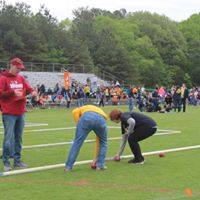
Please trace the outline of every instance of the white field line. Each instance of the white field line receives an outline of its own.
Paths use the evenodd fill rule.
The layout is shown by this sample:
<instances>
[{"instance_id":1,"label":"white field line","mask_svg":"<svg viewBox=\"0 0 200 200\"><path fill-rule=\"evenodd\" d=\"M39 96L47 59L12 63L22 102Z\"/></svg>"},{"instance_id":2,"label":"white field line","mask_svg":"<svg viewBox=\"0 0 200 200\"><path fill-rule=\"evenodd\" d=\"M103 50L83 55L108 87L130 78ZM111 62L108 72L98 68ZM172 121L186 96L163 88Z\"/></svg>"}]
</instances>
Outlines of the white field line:
<instances>
[{"instance_id":1,"label":"white field line","mask_svg":"<svg viewBox=\"0 0 200 200\"><path fill-rule=\"evenodd\" d=\"M7 172L2 172L1 171L0 176L8 176L12 175L28 173L32 172L41 171L52 169L60 168L65 166L64 162L63 164L59 164L49 165L37 167L30 168L18 170L15 170ZM187 150L196 149L200 148L200 145L195 145L197 146L192 146L177 148L162 150L154 151L150 152L146 152L142 154L144 155L155 155L161 152L167 153L180 151ZM81 161L75 162L75 166L76 165L88 164L92 162L92 160L84 160L86 161ZM131 158L134 156L132 155L128 155L124 156L121 156L122 159ZM109 157L111 158L106 158L106 160L113 160L113 157Z\"/></svg>"},{"instance_id":2,"label":"white field line","mask_svg":"<svg viewBox=\"0 0 200 200\"><path fill-rule=\"evenodd\" d=\"M56 128L42 129L28 130L24 130L24 133L29 133L40 132L44 132L57 131L72 130L76 128L77 127L63 127L61 128ZM180 131L169 130L165 130L160 129L156 130L159 132L163 132L163 136L165 134L169 134L180 133ZM108 126L108 128L113 129L119 129L122 127L116 126ZM161 133L156 133L156 135L160 135L159 134L161 135ZM0 134L4 134L4 132L0 132Z\"/></svg>"},{"instance_id":3,"label":"white field line","mask_svg":"<svg viewBox=\"0 0 200 200\"><path fill-rule=\"evenodd\" d=\"M26 122L25 127L31 127L44 126L48 126L48 124L44 123L46 124L42 123L27 123ZM5 128L2 126L0 126L0 128Z\"/></svg>"},{"instance_id":4,"label":"white field line","mask_svg":"<svg viewBox=\"0 0 200 200\"><path fill-rule=\"evenodd\" d=\"M41 132L44 132L55 131L70 130L77 128L75 127L66 127L68 128L64 127L66 128L56 128L42 129L28 130L24 130L24 133ZM0 134L4 134L4 132L0 132Z\"/></svg>"},{"instance_id":5,"label":"white field line","mask_svg":"<svg viewBox=\"0 0 200 200\"><path fill-rule=\"evenodd\" d=\"M156 135L169 135L179 133L181 133L181 131L167 130L170 132L160 132L160 134L158 129L158 133L153 134Z\"/></svg>"},{"instance_id":6,"label":"white field line","mask_svg":"<svg viewBox=\"0 0 200 200\"><path fill-rule=\"evenodd\" d=\"M43 147L47 147L58 146L65 145L69 145L73 144L73 141L69 141L71 142L64 142L56 143L40 144L36 145L24 146L21 148L26 149L31 149ZM90 139L92 140L85 140L84 143L91 143L97 141L94 139ZM122 138L120 137L115 137L111 138L108 138L108 140L118 140ZM1 148L0 148L1 151L3 149Z\"/></svg>"},{"instance_id":7,"label":"white field line","mask_svg":"<svg viewBox=\"0 0 200 200\"><path fill-rule=\"evenodd\" d=\"M50 147L57 146L68 145L73 144L73 141L69 141L71 142L67 142L51 143L42 144L34 145L24 146L21 148L26 149L31 149L45 147ZM165 133L157 133L154 135L168 135L178 133L180 133L180 131L171 131L173 132ZM84 143L91 143L97 141L94 139L90 139L92 140L85 140ZM115 137L111 138L108 138L108 140L119 140L122 138L120 137ZM3 148L0 148L0 152L2 149Z\"/></svg>"}]
</instances>

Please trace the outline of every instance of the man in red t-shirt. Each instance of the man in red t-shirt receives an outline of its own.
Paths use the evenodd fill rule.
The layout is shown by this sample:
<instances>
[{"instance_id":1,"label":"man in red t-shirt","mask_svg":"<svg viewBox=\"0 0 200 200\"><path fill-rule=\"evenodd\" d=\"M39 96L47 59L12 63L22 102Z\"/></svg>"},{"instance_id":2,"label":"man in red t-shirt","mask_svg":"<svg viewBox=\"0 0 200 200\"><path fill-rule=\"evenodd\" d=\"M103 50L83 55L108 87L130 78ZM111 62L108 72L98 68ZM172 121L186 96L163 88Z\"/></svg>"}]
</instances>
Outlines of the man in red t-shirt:
<instances>
[{"instance_id":1,"label":"man in red t-shirt","mask_svg":"<svg viewBox=\"0 0 200 200\"><path fill-rule=\"evenodd\" d=\"M20 71L25 68L21 59L19 58L14 58L10 60L10 66L9 70L7 70L1 73L0 82L0 102L2 113L2 118L4 127L4 131L3 152L2 159L4 166L4 171L8 171L12 169L9 159L11 148L12 147L14 151L13 158L14 156L14 168L26 168L27 166L26 164L22 163L21 158L22 140L22 136L25 122L26 102L26 95L32 92L32 88L27 82L23 76L19 75Z\"/></svg>"}]
</instances>

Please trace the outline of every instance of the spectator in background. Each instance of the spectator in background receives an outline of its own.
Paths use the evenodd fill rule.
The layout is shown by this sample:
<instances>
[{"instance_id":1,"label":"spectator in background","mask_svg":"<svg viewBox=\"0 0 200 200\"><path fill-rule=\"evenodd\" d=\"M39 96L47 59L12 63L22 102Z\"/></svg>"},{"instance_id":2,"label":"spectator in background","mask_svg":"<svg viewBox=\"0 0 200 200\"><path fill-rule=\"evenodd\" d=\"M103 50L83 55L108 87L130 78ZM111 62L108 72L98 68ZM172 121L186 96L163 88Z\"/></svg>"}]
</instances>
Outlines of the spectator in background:
<instances>
[{"instance_id":1,"label":"spectator in background","mask_svg":"<svg viewBox=\"0 0 200 200\"><path fill-rule=\"evenodd\" d=\"M132 112L133 111L134 103L134 94L133 89L130 85L130 87L128 91L128 102L129 112Z\"/></svg>"},{"instance_id":2,"label":"spectator in background","mask_svg":"<svg viewBox=\"0 0 200 200\"><path fill-rule=\"evenodd\" d=\"M77 97L77 106L80 107L84 105L84 92L82 87L80 86L76 95Z\"/></svg>"},{"instance_id":3,"label":"spectator in background","mask_svg":"<svg viewBox=\"0 0 200 200\"><path fill-rule=\"evenodd\" d=\"M190 98L189 97L189 92L185 84L186 83L183 83L181 89L181 102L183 106L183 112L187 111L186 110L186 99Z\"/></svg>"},{"instance_id":4,"label":"spectator in background","mask_svg":"<svg viewBox=\"0 0 200 200\"><path fill-rule=\"evenodd\" d=\"M189 96L190 102L190 104L196 106L198 102L198 88L194 87L193 87L190 92Z\"/></svg>"},{"instance_id":5,"label":"spectator in background","mask_svg":"<svg viewBox=\"0 0 200 200\"><path fill-rule=\"evenodd\" d=\"M137 104L138 102L138 108L140 112L144 112L145 111L146 101L145 103L145 99L142 95L138 100Z\"/></svg>"},{"instance_id":6,"label":"spectator in background","mask_svg":"<svg viewBox=\"0 0 200 200\"><path fill-rule=\"evenodd\" d=\"M118 99L118 106L120 104L121 94L121 90L119 85L117 85L115 89L116 90L116 94Z\"/></svg>"},{"instance_id":7,"label":"spectator in background","mask_svg":"<svg viewBox=\"0 0 200 200\"><path fill-rule=\"evenodd\" d=\"M170 112L172 109L172 95L169 93L167 93L165 97L165 102L164 106L165 110L166 113Z\"/></svg>"},{"instance_id":8,"label":"spectator in background","mask_svg":"<svg viewBox=\"0 0 200 200\"><path fill-rule=\"evenodd\" d=\"M85 102L88 102L89 101L90 93L90 89L89 85L86 84L84 88L85 100Z\"/></svg>"},{"instance_id":9,"label":"spectator in background","mask_svg":"<svg viewBox=\"0 0 200 200\"><path fill-rule=\"evenodd\" d=\"M103 106L104 108L104 104L105 92L102 90L100 93L100 98L99 107Z\"/></svg>"},{"instance_id":10,"label":"spectator in background","mask_svg":"<svg viewBox=\"0 0 200 200\"><path fill-rule=\"evenodd\" d=\"M107 105L109 100L110 97L109 93L109 89L110 88L106 87L105 91L106 101Z\"/></svg>"},{"instance_id":11,"label":"spectator in background","mask_svg":"<svg viewBox=\"0 0 200 200\"><path fill-rule=\"evenodd\" d=\"M9 70L4 72L0 78L0 102L2 110L2 116L4 128L3 154L2 159L4 166L4 171L8 171L12 169L9 159L11 145L14 137L14 155L13 153L14 159L14 168L25 168L28 166L21 161L22 137L25 122L26 102L26 95L30 93L33 89L31 87L27 82L23 76L19 75L20 71L25 68L21 59L19 58L13 58L10 62L10 66Z\"/></svg>"},{"instance_id":12,"label":"spectator in background","mask_svg":"<svg viewBox=\"0 0 200 200\"><path fill-rule=\"evenodd\" d=\"M165 97L165 104L168 105L170 106L168 107L172 107L172 95L168 92Z\"/></svg>"},{"instance_id":13,"label":"spectator in background","mask_svg":"<svg viewBox=\"0 0 200 200\"><path fill-rule=\"evenodd\" d=\"M44 85L42 84L39 88L38 90L39 94L40 95L41 95L45 94L46 90Z\"/></svg>"},{"instance_id":14,"label":"spectator in background","mask_svg":"<svg viewBox=\"0 0 200 200\"><path fill-rule=\"evenodd\" d=\"M89 76L86 80L87 85L90 86L91 86L91 80Z\"/></svg>"},{"instance_id":15,"label":"spectator in background","mask_svg":"<svg viewBox=\"0 0 200 200\"><path fill-rule=\"evenodd\" d=\"M118 80L117 81L116 79L115 84L114 86L118 87L122 87L121 86Z\"/></svg>"},{"instance_id":16,"label":"spectator in background","mask_svg":"<svg viewBox=\"0 0 200 200\"><path fill-rule=\"evenodd\" d=\"M154 108L153 102L152 98L148 98L148 100L146 102L146 111L149 112L154 112L155 111Z\"/></svg>"},{"instance_id":17,"label":"spectator in background","mask_svg":"<svg viewBox=\"0 0 200 200\"><path fill-rule=\"evenodd\" d=\"M59 88L59 83L56 83L54 90L55 94L56 93L59 91L60 87Z\"/></svg>"},{"instance_id":18,"label":"spectator in background","mask_svg":"<svg viewBox=\"0 0 200 200\"><path fill-rule=\"evenodd\" d=\"M67 89L66 91L65 98L67 102L67 108L71 107L70 106L71 101L72 97L72 93L71 93L70 89Z\"/></svg>"},{"instance_id":19,"label":"spectator in background","mask_svg":"<svg viewBox=\"0 0 200 200\"><path fill-rule=\"evenodd\" d=\"M175 113L177 108L178 112L182 111L181 110L181 90L179 86L175 86L174 90L175 89L173 96L174 110Z\"/></svg>"},{"instance_id":20,"label":"spectator in background","mask_svg":"<svg viewBox=\"0 0 200 200\"><path fill-rule=\"evenodd\" d=\"M163 87L161 86L158 90L158 96L160 97L162 105L163 103L164 105L165 97L166 93Z\"/></svg>"},{"instance_id":21,"label":"spectator in background","mask_svg":"<svg viewBox=\"0 0 200 200\"><path fill-rule=\"evenodd\" d=\"M101 90L100 86L97 86L96 95L97 104L99 104L100 100L100 96Z\"/></svg>"},{"instance_id":22,"label":"spectator in background","mask_svg":"<svg viewBox=\"0 0 200 200\"><path fill-rule=\"evenodd\" d=\"M118 99L116 95L114 95L112 99L112 105L118 105Z\"/></svg>"},{"instance_id":23,"label":"spectator in background","mask_svg":"<svg viewBox=\"0 0 200 200\"><path fill-rule=\"evenodd\" d=\"M152 93L152 99L153 109L154 111L158 111L160 109L159 104L159 100L158 89L156 86L156 88Z\"/></svg>"}]
</instances>

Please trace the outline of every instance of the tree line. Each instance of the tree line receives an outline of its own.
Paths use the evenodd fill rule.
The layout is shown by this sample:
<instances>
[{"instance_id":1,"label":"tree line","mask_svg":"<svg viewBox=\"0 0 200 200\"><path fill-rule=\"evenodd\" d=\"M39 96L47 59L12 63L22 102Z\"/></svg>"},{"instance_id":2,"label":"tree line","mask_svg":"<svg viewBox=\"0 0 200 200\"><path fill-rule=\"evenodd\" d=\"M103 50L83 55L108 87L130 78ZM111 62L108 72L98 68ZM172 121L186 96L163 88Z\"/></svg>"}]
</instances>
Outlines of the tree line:
<instances>
[{"instance_id":1,"label":"tree line","mask_svg":"<svg viewBox=\"0 0 200 200\"><path fill-rule=\"evenodd\" d=\"M200 14L194 14L188 19L178 23L165 16L154 13L146 12L139 12L127 13L125 9L117 10L113 12L96 8L79 8L73 11L74 16L73 20L66 19L59 21L53 16L45 6L41 6L38 12L34 14L31 10L30 6L24 3L17 3L13 6L1 0L0 5L0 60L8 60L14 56L18 56L27 62L38 62L72 64L76 65L81 64L89 69L94 67L112 74L122 80L136 84L142 84L146 86L153 86L156 84L165 85L180 84L184 82L189 86L196 85L200 85Z\"/></svg>"}]
</instances>

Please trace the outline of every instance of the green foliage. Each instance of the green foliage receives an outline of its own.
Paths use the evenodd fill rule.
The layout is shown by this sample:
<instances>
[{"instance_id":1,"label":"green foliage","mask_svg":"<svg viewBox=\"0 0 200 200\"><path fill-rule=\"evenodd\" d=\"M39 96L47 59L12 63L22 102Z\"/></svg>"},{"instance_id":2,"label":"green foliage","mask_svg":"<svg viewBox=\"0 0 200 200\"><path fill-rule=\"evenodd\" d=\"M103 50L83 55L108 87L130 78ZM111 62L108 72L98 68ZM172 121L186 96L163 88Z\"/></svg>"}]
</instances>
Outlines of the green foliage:
<instances>
[{"instance_id":1,"label":"green foliage","mask_svg":"<svg viewBox=\"0 0 200 200\"><path fill-rule=\"evenodd\" d=\"M124 9L117 10L113 12L96 8L79 8L73 11L74 15L73 21L66 19L60 22L52 16L49 10L43 4L37 13L33 14L30 6L24 3L17 3L13 6L2 1L0 9L0 47L1 59L6 61L13 56L18 56L28 62L52 62L85 66L86 71L91 71L96 68L114 75L121 81L131 84L141 84L153 87L155 83L163 85L186 81L189 85L200 85L199 75L200 49L200 14L194 14L187 20L180 23L175 22L164 16L147 12L141 12L129 13Z\"/></svg>"},{"instance_id":2,"label":"green foliage","mask_svg":"<svg viewBox=\"0 0 200 200\"><path fill-rule=\"evenodd\" d=\"M153 45L153 48L155 48L154 52L157 51L157 55L159 55L161 62L164 64L173 66L174 65L180 66L183 70L185 70L187 65L187 49L186 42L181 32L179 31L177 23L174 22L164 16L160 16L157 14L152 14L148 12L136 12L129 16L128 20L132 23L137 24L138 26L140 31L138 37L144 37L148 36L151 41ZM150 53L151 51L152 47L149 51Z\"/></svg>"},{"instance_id":3,"label":"green foliage","mask_svg":"<svg viewBox=\"0 0 200 200\"><path fill-rule=\"evenodd\" d=\"M200 79L197 73L199 73L200 53L200 22L199 24L200 18L200 14L193 14L188 20L184 21L179 24L179 27L187 41L188 51L188 62L189 68L188 72L191 77L191 80L193 80L193 84L199 85L200 83Z\"/></svg>"}]
</instances>

